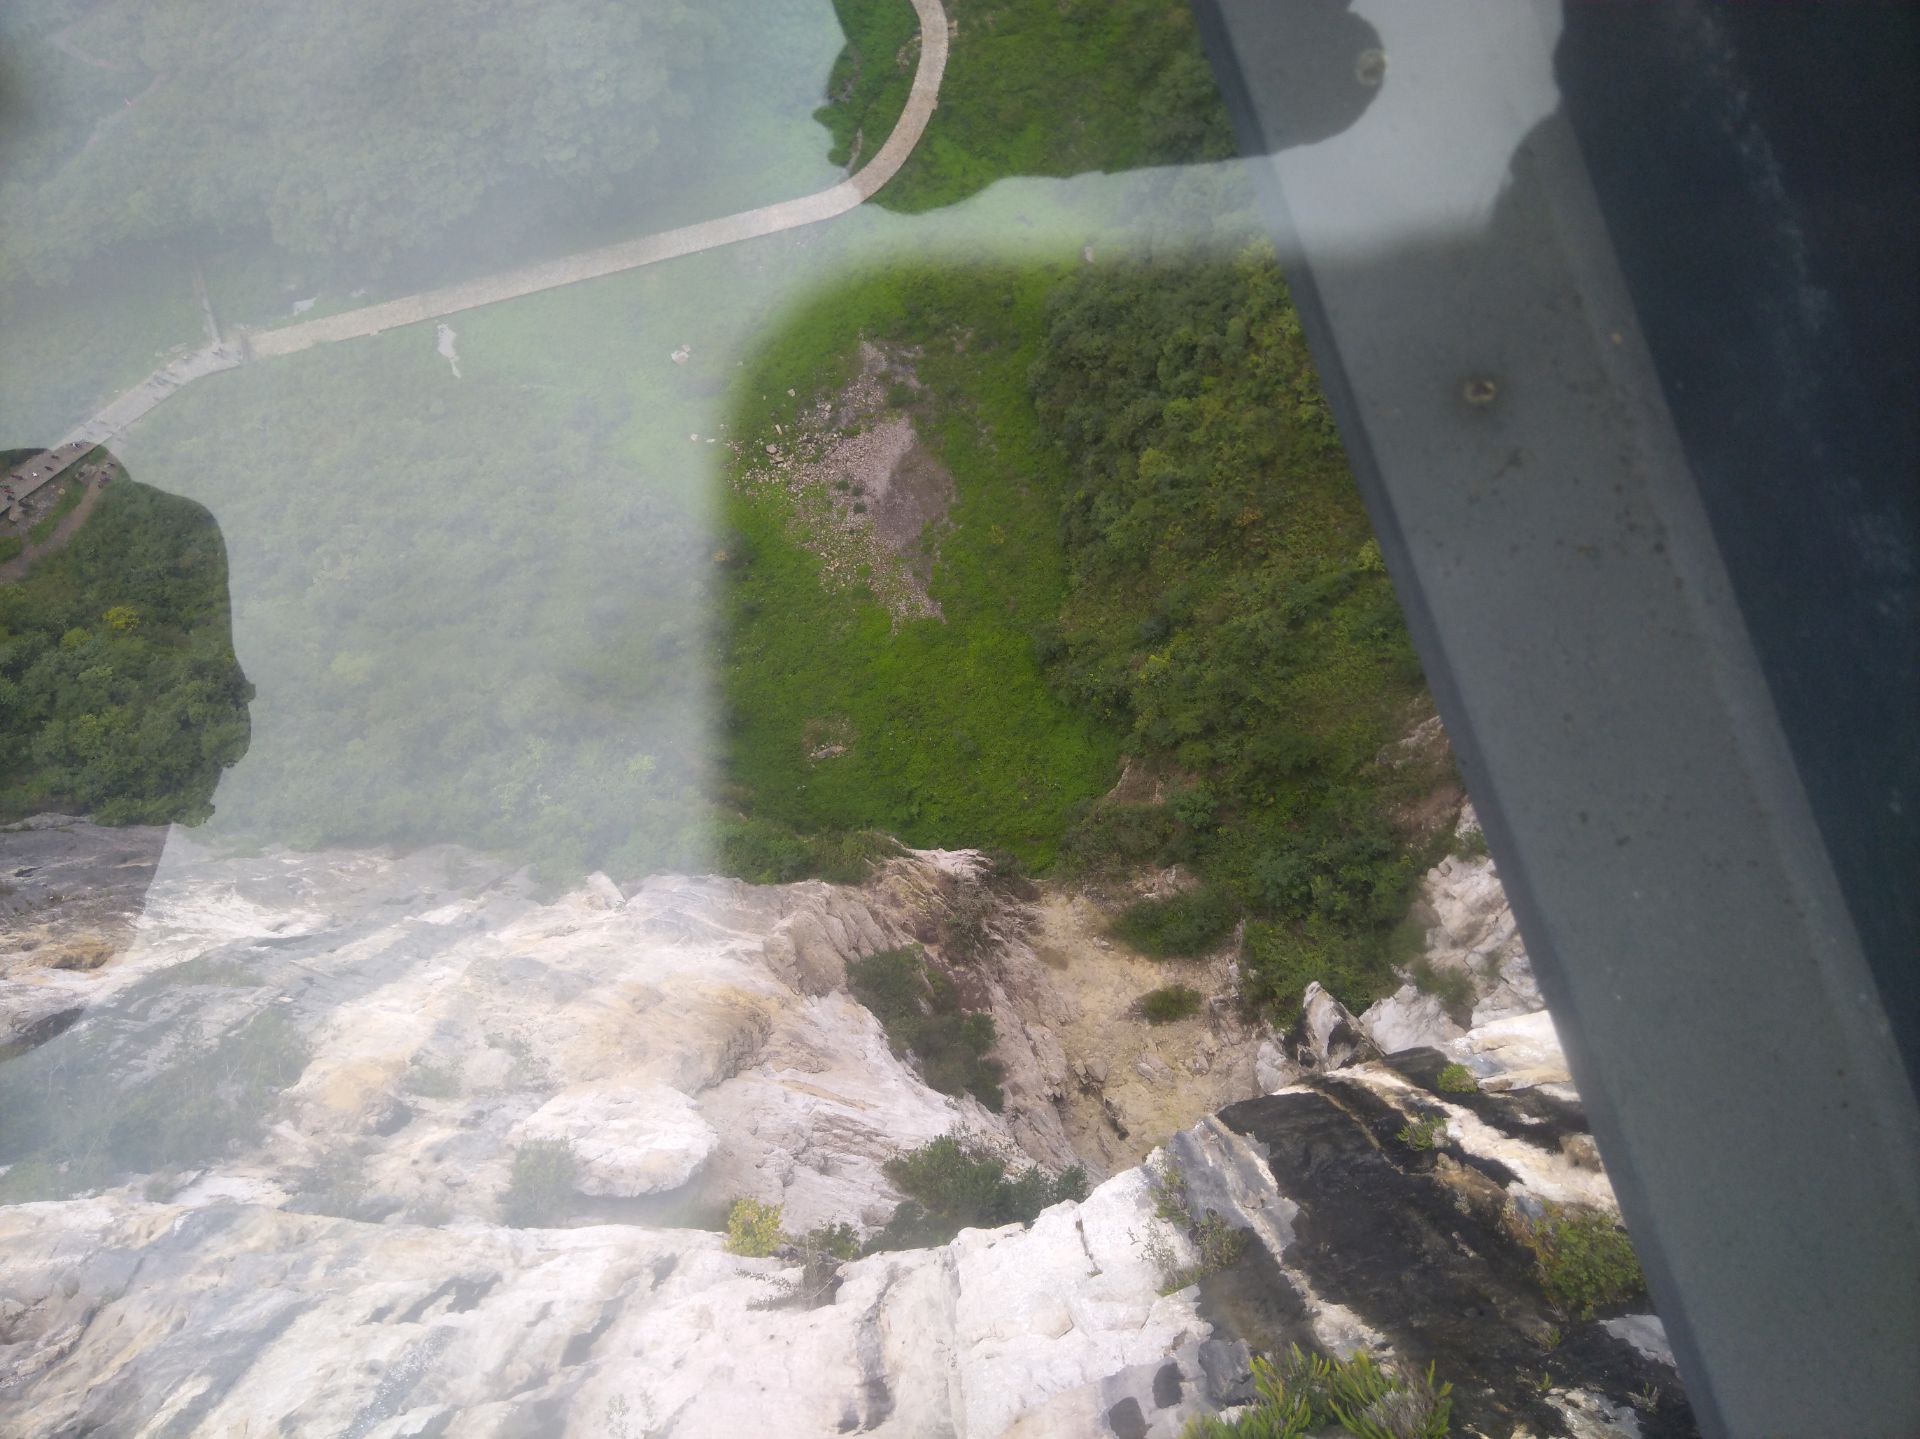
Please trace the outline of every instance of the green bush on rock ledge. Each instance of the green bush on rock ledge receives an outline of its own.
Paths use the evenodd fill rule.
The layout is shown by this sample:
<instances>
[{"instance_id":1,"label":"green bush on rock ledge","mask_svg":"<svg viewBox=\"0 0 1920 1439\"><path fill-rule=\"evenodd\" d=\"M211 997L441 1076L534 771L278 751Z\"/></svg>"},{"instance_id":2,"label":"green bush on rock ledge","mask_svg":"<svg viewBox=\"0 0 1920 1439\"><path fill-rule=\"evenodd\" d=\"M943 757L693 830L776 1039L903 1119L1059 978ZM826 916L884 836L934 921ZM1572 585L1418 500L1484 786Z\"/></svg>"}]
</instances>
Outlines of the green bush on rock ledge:
<instances>
[{"instance_id":1,"label":"green bush on rock ledge","mask_svg":"<svg viewBox=\"0 0 1920 1439\"><path fill-rule=\"evenodd\" d=\"M1251 1363L1258 1400L1231 1421L1209 1416L1191 1421L1181 1439L1302 1439L1334 1430L1366 1439L1446 1439L1450 1432L1451 1382L1437 1382L1431 1364L1424 1372L1383 1366L1363 1351L1343 1360L1307 1354L1294 1345L1279 1367L1260 1356Z\"/></svg>"},{"instance_id":2,"label":"green bush on rock ledge","mask_svg":"<svg viewBox=\"0 0 1920 1439\"><path fill-rule=\"evenodd\" d=\"M1598 1208L1548 1203L1538 1217L1517 1216L1512 1223L1517 1237L1533 1254L1541 1286L1552 1304L1578 1318L1593 1318L1597 1310L1622 1304L1645 1291L1645 1278L1629 1237L1612 1214Z\"/></svg>"},{"instance_id":3,"label":"green bush on rock ledge","mask_svg":"<svg viewBox=\"0 0 1920 1439\"><path fill-rule=\"evenodd\" d=\"M987 1012L963 1010L954 983L928 963L918 947L881 952L848 964L849 983L855 997L877 1017L895 1054L911 1054L918 1062L928 1085L951 1096L970 1093L995 1112L1002 1108L1001 1065L988 1057L996 1041L994 1021Z\"/></svg>"},{"instance_id":4,"label":"green bush on rock ledge","mask_svg":"<svg viewBox=\"0 0 1920 1439\"><path fill-rule=\"evenodd\" d=\"M502 1220L513 1227L545 1227L563 1218L575 1192L576 1160L571 1145L563 1139L531 1140L519 1146L513 1157L508 1188L501 1198Z\"/></svg>"},{"instance_id":5,"label":"green bush on rock ledge","mask_svg":"<svg viewBox=\"0 0 1920 1439\"><path fill-rule=\"evenodd\" d=\"M1030 1223L1041 1211L1060 1201L1085 1199L1088 1177L1078 1165L1051 1176L1035 1165L1008 1179L1002 1160L950 1134L887 1161L884 1172L907 1199L868 1248L872 1251L927 1247L944 1243L964 1228Z\"/></svg>"},{"instance_id":6,"label":"green bush on rock ledge","mask_svg":"<svg viewBox=\"0 0 1920 1439\"><path fill-rule=\"evenodd\" d=\"M744 1257L761 1258L770 1256L788 1240L782 1226L783 1210L781 1206L768 1204L752 1198L744 1197L735 1202L729 1211L725 1247L729 1253Z\"/></svg>"},{"instance_id":7,"label":"green bush on rock ledge","mask_svg":"<svg viewBox=\"0 0 1920 1439\"><path fill-rule=\"evenodd\" d=\"M1423 1152L1438 1149L1446 1144L1450 1139L1446 1116L1435 1114L1416 1118L1400 1129L1395 1137L1413 1150Z\"/></svg>"},{"instance_id":8,"label":"green bush on rock ledge","mask_svg":"<svg viewBox=\"0 0 1920 1439\"><path fill-rule=\"evenodd\" d=\"M1137 1245L1160 1274L1160 1294L1170 1294L1235 1266L1244 1256L1251 1232L1234 1226L1212 1209L1196 1215L1185 1175L1172 1153L1163 1150L1159 1164L1145 1166L1155 1219L1183 1233L1198 1253L1197 1264L1184 1265L1164 1232L1151 1229L1144 1240L1136 1238Z\"/></svg>"}]
</instances>

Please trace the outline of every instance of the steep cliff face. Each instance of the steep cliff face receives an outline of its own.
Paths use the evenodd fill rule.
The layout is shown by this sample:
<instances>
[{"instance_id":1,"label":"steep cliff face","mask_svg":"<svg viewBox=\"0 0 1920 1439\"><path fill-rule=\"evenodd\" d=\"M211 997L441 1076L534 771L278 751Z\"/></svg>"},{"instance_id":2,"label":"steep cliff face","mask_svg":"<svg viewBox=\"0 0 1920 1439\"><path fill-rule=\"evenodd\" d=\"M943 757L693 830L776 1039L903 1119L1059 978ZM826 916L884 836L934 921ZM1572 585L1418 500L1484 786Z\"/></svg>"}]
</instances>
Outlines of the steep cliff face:
<instances>
[{"instance_id":1,"label":"steep cliff face","mask_svg":"<svg viewBox=\"0 0 1920 1439\"><path fill-rule=\"evenodd\" d=\"M1194 1375L1208 1330L1190 1293L1164 1296L1129 1234L1149 1218L1138 1171L1109 1182L1082 1204L1051 1210L1029 1230L969 1231L943 1249L874 1256L845 1267L831 1301L815 1307L793 1292L801 1275L779 1260L730 1257L716 1234L620 1225L552 1230L374 1225L228 1203L185 1209L114 1197L0 1210L0 1289L34 1299L0 1308L0 1415L21 1433L132 1432L155 1415L154 1434L274 1432L304 1435L788 1434L995 1435L1057 1395L1184 1360ZM1078 1415L1032 1432L1083 1434Z\"/></svg>"},{"instance_id":2,"label":"steep cliff face","mask_svg":"<svg viewBox=\"0 0 1920 1439\"><path fill-rule=\"evenodd\" d=\"M1645 1296L1616 1295L1587 1310L1548 1302L1537 1260L1522 1237L1542 1214L1616 1215L1618 1206L1591 1143L1549 1019L1542 1013L1496 1021L1446 1044L1331 1066L1283 1084L1271 1095L1229 1106L1169 1143L1210 1206L1261 1238L1257 1268L1222 1276L1218 1315L1258 1348L1273 1351L1293 1341L1343 1353L1357 1346L1434 1368L1455 1384L1455 1433L1689 1434L1695 1430L1654 1317L1630 1312ZM1306 1044L1314 1011L1337 1005L1314 993L1299 1038Z\"/></svg>"},{"instance_id":3,"label":"steep cliff face","mask_svg":"<svg viewBox=\"0 0 1920 1439\"><path fill-rule=\"evenodd\" d=\"M1456 1386L1456 1432L1625 1435L1692 1432L1655 1320L1612 1306L1585 1320L1550 1307L1515 1224L1548 1204L1611 1206L1545 1015L1517 1015L1378 1059L1379 1012L1357 1020L1317 993L1291 1035L1267 1039L1218 1006L1169 1033L1121 1023L1137 974L1061 896L994 894L973 855L904 855L858 889L660 877L626 895L602 878L555 900L470 854L215 857L171 847L122 954L90 970L15 962L0 978L0 1014L60 1013L0 1065L0 1193L65 1197L0 1206L0 1432L344 1435L1176 1435L1189 1417L1250 1399L1249 1354L1297 1343L1436 1365ZM885 1159L948 1132L1019 1163L1085 1161L1105 1182L1026 1227L965 1231L944 1247L868 1255L823 1278L793 1257L739 1258L713 1229L728 1202L744 1194L784 1205L788 1231L841 1221L871 1232L899 1202ZM1008 1103L1000 1114L931 1090L845 989L848 960L917 940L996 1016ZM572 1147L573 1182L526 1228L502 1223L516 1154L554 1139ZM60 841L73 864L115 835L75 828ZM1248 1235L1232 1256L1208 1242L1207 1214ZM63 932L56 901L35 910L40 945ZM1439 1117L1445 1137L1415 1148L1400 1131ZM1439 1087L1449 1061L1477 1075L1473 1093Z\"/></svg>"},{"instance_id":4,"label":"steep cliff face","mask_svg":"<svg viewBox=\"0 0 1920 1439\"><path fill-rule=\"evenodd\" d=\"M129 943L165 842L165 828L144 826L104 829L58 816L37 816L0 833L0 1056L49 1038L77 1015L81 996L96 988L84 976L112 962Z\"/></svg>"},{"instance_id":5,"label":"steep cliff face","mask_svg":"<svg viewBox=\"0 0 1920 1439\"><path fill-rule=\"evenodd\" d=\"M909 942L925 908L970 874L969 860L930 852L897 863L863 892L815 884L759 888L724 879L653 878L628 897L602 877L552 902L539 902L523 881L462 853L427 851L396 862L357 854L215 858L177 845L156 877L126 952L98 970L20 969L0 982L0 1012L58 1013L73 1026L0 1069L8 1158L59 1167L85 1185L141 1173L157 1191L215 1163L227 1192L374 1217L495 1218L515 1149L535 1138L572 1143L583 1182L573 1216L655 1220L711 1215L742 1194L786 1205L790 1224L883 1224L898 1198L879 1170L886 1157L946 1133L961 1133L1008 1156L1072 1163L1034 1044L1015 1022L1006 1034L1008 1113L930 1091L846 989L847 959ZM161 1132L128 1128L125 1115L158 1092L185 1109L153 1117Z\"/></svg>"}]
</instances>

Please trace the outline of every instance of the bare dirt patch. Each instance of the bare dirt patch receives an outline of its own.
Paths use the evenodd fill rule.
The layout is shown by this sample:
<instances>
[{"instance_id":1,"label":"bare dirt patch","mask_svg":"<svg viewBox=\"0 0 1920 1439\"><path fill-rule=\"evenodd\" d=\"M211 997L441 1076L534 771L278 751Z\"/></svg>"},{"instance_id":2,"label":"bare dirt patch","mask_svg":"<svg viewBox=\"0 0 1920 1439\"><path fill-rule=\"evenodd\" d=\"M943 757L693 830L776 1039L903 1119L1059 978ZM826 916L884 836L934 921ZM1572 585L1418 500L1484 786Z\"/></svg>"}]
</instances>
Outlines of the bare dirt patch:
<instances>
[{"instance_id":1,"label":"bare dirt patch","mask_svg":"<svg viewBox=\"0 0 1920 1439\"><path fill-rule=\"evenodd\" d=\"M775 485L790 494L796 538L824 561L825 582L838 587L865 586L898 622L944 616L928 589L953 491L952 477L919 439L906 409L920 388L913 372L911 351L862 343L860 371L841 392L819 403L792 428L777 430L738 480L747 491Z\"/></svg>"},{"instance_id":2,"label":"bare dirt patch","mask_svg":"<svg viewBox=\"0 0 1920 1439\"><path fill-rule=\"evenodd\" d=\"M1044 885L1029 913L1028 941L1041 964L1030 972L1028 987L1045 991L1023 997L1046 1017L1065 1054L1072 1081L1056 1104L1074 1150L1093 1173L1107 1174L1140 1162L1164 1138L1224 1106L1258 1093L1252 1065L1260 1034L1240 1020L1234 960L1226 954L1207 961L1159 962L1145 958L1106 934L1110 916L1103 905L1077 889ZM1166 1025L1149 1025L1134 1010L1144 993L1172 984L1188 984L1206 996L1199 1013Z\"/></svg>"}]
</instances>

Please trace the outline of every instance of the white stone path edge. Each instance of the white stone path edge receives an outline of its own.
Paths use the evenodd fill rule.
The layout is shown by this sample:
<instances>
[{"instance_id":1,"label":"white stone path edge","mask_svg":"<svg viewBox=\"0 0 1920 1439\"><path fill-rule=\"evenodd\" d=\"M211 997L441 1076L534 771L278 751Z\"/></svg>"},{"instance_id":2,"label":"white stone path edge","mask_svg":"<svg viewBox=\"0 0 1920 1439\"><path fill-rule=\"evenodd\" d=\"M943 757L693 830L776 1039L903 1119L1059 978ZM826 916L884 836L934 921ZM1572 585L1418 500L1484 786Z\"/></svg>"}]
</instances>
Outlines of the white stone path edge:
<instances>
[{"instance_id":1,"label":"white stone path edge","mask_svg":"<svg viewBox=\"0 0 1920 1439\"><path fill-rule=\"evenodd\" d=\"M377 335L381 332L817 223L849 212L876 192L895 175L921 138L936 106L948 53L949 28L940 0L912 0L919 19L920 56L908 100L884 146L854 176L814 194L284 327L244 332L173 360L61 438L50 454L28 461L5 479L18 499L50 481L94 447L112 440L191 381L259 359L293 353L324 344Z\"/></svg>"}]
</instances>

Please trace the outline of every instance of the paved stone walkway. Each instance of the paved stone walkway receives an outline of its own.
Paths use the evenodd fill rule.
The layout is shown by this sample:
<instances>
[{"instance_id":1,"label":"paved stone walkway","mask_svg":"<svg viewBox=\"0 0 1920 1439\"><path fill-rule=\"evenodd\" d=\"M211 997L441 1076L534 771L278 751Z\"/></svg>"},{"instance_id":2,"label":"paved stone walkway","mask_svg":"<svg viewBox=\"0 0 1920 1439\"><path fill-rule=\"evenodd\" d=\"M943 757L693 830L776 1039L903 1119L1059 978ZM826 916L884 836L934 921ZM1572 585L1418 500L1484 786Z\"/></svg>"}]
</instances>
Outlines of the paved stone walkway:
<instances>
[{"instance_id":1,"label":"paved stone walkway","mask_svg":"<svg viewBox=\"0 0 1920 1439\"><path fill-rule=\"evenodd\" d=\"M919 19L921 48L909 99L885 145L852 177L815 194L305 322L267 330L248 331L176 359L66 435L49 457L28 461L2 481L21 499L52 479L94 447L115 438L176 391L196 379L258 359L294 353L322 344L372 336L381 332L821 222L852 210L890 181L917 145L936 107L948 52L949 28L940 0L912 0Z\"/></svg>"}]
</instances>

